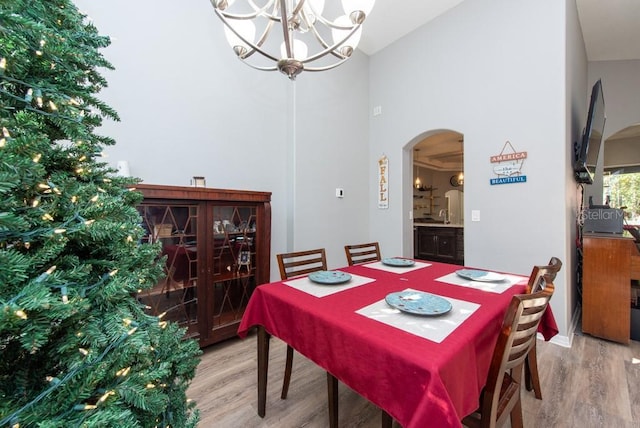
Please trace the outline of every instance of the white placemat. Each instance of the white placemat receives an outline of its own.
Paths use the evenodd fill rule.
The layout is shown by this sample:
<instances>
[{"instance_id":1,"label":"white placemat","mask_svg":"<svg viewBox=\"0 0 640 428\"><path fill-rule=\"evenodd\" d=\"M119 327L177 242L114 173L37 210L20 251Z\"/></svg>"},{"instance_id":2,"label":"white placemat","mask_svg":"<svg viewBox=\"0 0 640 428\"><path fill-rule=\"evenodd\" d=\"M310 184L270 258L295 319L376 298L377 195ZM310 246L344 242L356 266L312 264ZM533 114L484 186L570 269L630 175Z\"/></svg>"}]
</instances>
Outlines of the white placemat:
<instances>
[{"instance_id":1,"label":"white placemat","mask_svg":"<svg viewBox=\"0 0 640 428\"><path fill-rule=\"evenodd\" d=\"M503 281L493 282L474 281L461 277L454 272L436 279L438 281L455 285L472 288L484 291L496 293L500 294L515 284L528 280L524 277L515 275L504 274L505 279Z\"/></svg>"},{"instance_id":2,"label":"white placemat","mask_svg":"<svg viewBox=\"0 0 640 428\"><path fill-rule=\"evenodd\" d=\"M319 284L311 281L307 276L291 280L285 281L283 283L306 293L319 297L323 297L355 287L357 287L375 281L375 279L352 274L349 274L353 277L348 282L341 284Z\"/></svg>"},{"instance_id":3,"label":"white placemat","mask_svg":"<svg viewBox=\"0 0 640 428\"><path fill-rule=\"evenodd\" d=\"M441 342L479 308L480 304L455 299L448 297L439 296L449 301L452 305L452 310L444 315L434 316L425 316L408 314L403 312L388 305L383 299L356 311L359 314L405 331L415 335L432 341L437 343ZM419 291L408 288L401 291Z\"/></svg>"},{"instance_id":4,"label":"white placemat","mask_svg":"<svg viewBox=\"0 0 640 428\"><path fill-rule=\"evenodd\" d=\"M413 266L403 267L390 266L384 264L380 261L381 262L375 262L361 265L362 266L381 270L389 272L402 274L408 272L430 266L432 264L416 261Z\"/></svg>"}]
</instances>

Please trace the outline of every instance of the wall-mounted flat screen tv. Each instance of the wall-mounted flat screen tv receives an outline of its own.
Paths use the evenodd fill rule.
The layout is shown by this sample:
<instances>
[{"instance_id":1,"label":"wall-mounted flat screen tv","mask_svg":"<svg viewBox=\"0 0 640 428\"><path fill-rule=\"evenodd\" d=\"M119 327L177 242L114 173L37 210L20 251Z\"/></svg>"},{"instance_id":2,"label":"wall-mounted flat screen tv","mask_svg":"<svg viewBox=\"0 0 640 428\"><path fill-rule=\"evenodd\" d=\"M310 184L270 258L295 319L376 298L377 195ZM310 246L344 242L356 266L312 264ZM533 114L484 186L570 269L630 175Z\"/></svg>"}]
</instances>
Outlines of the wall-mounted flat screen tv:
<instances>
[{"instance_id":1,"label":"wall-mounted flat screen tv","mask_svg":"<svg viewBox=\"0 0 640 428\"><path fill-rule=\"evenodd\" d=\"M596 170L597 163L603 136L605 121L605 107L601 80L599 79L594 85L592 89L586 125L576 150L576 157L574 165L575 178L578 183L592 184Z\"/></svg>"}]
</instances>

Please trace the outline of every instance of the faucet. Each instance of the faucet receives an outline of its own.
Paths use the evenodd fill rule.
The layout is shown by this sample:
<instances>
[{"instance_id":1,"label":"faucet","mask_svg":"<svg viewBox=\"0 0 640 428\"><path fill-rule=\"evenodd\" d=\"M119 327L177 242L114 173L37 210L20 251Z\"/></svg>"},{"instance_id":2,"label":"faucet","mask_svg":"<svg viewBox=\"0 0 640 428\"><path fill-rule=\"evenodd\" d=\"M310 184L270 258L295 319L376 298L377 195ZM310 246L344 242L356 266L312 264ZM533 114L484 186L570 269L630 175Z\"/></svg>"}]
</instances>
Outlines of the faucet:
<instances>
[{"instance_id":1,"label":"faucet","mask_svg":"<svg viewBox=\"0 0 640 428\"><path fill-rule=\"evenodd\" d=\"M439 212L439 217L443 217L444 219L444 224L448 224L449 223L448 214L448 210L446 209L441 209Z\"/></svg>"}]
</instances>

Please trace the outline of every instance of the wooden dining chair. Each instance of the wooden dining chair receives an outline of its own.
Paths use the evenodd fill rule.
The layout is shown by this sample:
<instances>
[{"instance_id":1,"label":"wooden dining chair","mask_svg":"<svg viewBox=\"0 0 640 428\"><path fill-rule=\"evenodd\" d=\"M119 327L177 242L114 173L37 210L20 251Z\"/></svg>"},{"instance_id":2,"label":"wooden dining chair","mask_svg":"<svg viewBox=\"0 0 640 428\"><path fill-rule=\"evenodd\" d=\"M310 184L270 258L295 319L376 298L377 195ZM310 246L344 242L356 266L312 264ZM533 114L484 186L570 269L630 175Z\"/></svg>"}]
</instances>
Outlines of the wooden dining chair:
<instances>
[{"instance_id":1,"label":"wooden dining chair","mask_svg":"<svg viewBox=\"0 0 640 428\"><path fill-rule=\"evenodd\" d=\"M479 408L472 414L462 419L462 424L470 428L480 427L484 428L501 426L510 416L511 428L523 428L523 421L520 395L522 372L525 360L536 339L538 326L554 290L553 283L547 282L544 290L534 293L517 295L513 296L505 316L492 358L486 383L481 392L479 400ZM382 411L382 428L391 428L393 420L389 413Z\"/></svg>"},{"instance_id":2,"label":"wooden dining chair","mask_svg":"<svg viewBox=\"0 0 640 428\"><path fill-rule=\"evenodd\" d=\"M521 428L523 424L520 391L523 366L528 353L535 344L538 326L554 290L553 282L547 282L544 290L534 293L513 296L503 322L502 328L495 347L486 383L481 392L478 410L461 421L464 425L471 428L480 427L494 427L501 426L509 416L512 428Z\"/></svg>"},{"instance_id":3,"label":"wooden dining chair","mask_svg":"<svg viewBox=\"0 0 640 428\"><path fill-rule=\"evenodd\" d=\"M535 266L532 271L527 287L527 293L535 293L544 290L547 283L554 281L562 266L561 260L556 257L552 257L547 266ZM525 386L528 391L533 390L536 398L541 400L542 396L537 361L537 346L535 342L525 361L524 371L525 375Z\"/></svg>"},{"instance_id":4,"label":"wooden dining chair","mask_svg":"<svg viewBox=\"0 0 640 428\"><path fill-rule=\"evenodd\" d=\"M324 248L319 249L277 254L277 258L281 279L284 280L306 275L316 271L327 270L326 253ZM293 348L287 345L284 377L281 398L286 399L288 392L292 370L293 356Z\"/></svg>"},{"instance_id":5,"label":"wooden dining chair","mask_svg":"<svg viewBox=\"0 0 640 428\"><path fill-rule=\"evenodd\" d=\"M380 250L378 241L369 243L350 245L345 245L345 251L349 267L350 266L365 263L379 261L381 260Z\"/></svg>"}]
</instances>

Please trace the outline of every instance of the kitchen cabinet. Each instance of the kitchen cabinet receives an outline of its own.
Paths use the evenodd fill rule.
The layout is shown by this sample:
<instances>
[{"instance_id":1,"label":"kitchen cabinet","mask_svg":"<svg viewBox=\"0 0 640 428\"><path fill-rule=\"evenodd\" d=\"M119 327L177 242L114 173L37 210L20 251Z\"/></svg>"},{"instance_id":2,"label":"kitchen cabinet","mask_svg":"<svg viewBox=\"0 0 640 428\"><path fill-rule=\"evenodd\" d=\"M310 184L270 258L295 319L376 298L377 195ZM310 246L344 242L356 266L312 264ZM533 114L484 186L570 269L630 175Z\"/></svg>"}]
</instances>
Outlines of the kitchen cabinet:
<instances>
[{"instance_id":1,"label":"kitchen cabinet","mask_svg":"<svg viewBox=\"0 0 640 428\"><path fill-rule=\"evenodd\" d=\"M154 315L165 314L163 319L176 322L186 329L186 336L198 339L201 348L234 336L251 294L257 285L269 282L270 270L270 244L271 224L270 193L218 189L140 184L135 188L143 193L144 199L138 207L146 233L142 242L159 244L164 262L164 274L154 287L138 292L138 300L146 306L149 313Z\"/></svg>"},{"instance_id":2,"label":"kitchen cabinet","mask_svg":"<svg viewBox=\"0 0 640 428\"><path fill-rule=\"evenodd\" d=\"M464 265L464 231L463 227L449 226L414 226L414 258L419 259L436 261Z\"/></svg>"}]
</instances>

